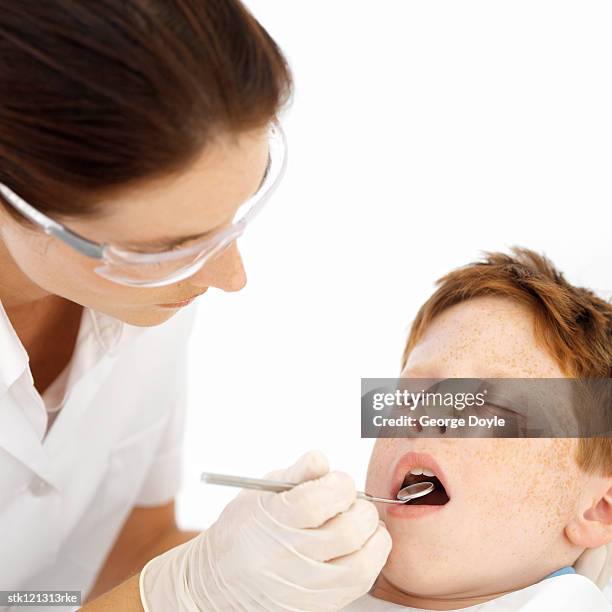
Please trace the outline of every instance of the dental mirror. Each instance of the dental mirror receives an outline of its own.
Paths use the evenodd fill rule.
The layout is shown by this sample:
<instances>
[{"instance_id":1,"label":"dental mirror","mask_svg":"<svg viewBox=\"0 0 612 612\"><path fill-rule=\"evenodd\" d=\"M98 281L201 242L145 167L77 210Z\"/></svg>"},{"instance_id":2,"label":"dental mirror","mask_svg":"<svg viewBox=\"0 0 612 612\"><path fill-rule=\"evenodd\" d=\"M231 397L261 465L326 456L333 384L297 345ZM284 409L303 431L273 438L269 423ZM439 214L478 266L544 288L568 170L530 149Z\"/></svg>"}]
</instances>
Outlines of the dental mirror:
<instances>
[{"instance_id":1,"label":"dental mirror","mask_svg":"<svg viewBox=\"0 0 612 612\"><path fill-rule=\"evenodd\" d=\"M206 472L201 474L201 480L206 483L213 484L275 492L280 492L292 489L298 483L293 483L264 479L260 479ZM397 499L392 499L376 497L360 491L357 492L357 497L363 499L374 502L393 504L403 504L411 500L426 495L434 490L435 486L432 482L424 481L401 488L397 495Z\"/></svg>"},{"instance_id":2,"label":"dental mirror","mask_svg":"<svg viewBox=\"0 0 612 612\"><path fill-rule=\"evenodd\" d=\"M434 490L435 486L433 483L424 481L404 487L397 493L397 499L403 502L406 502L428 494Z\"/></svg>"},{"instance_id":3,"label":"dental mirror","mask_svg":"<svg viewBox=\"0 0 612 612\"><path fill-rule=\"evenodd\" d=\"M375 497L371 495L363 493L363 494L358 493L357 496L368 500L374 502L393 504L404 504L409 501L426 495L434 490L435 486L432 482L422 481L402 488L397 494L397 500Z\"/></svg>"}]
</instances>

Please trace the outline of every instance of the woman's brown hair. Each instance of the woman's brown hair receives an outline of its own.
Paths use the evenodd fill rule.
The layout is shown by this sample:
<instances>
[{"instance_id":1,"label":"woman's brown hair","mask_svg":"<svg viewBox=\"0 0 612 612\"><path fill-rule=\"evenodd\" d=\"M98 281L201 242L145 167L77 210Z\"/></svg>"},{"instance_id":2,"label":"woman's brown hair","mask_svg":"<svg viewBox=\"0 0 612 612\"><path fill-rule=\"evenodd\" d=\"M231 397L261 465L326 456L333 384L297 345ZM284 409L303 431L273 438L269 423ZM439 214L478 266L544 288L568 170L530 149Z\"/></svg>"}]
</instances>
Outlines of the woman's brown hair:
<instances>
[{"instance_id":1,"label":"woman's brown hair","mask_svg":"<svg viewBox=\"0 0 612 612\"><path fill-rule=\"evenodd\" d=\"M481 260L452 271L436 281L437 289L421 307L411 327L402 358L402 370L410 353L428 326L437 315L454 305L479 296L501 296L525 305L533 313L535 337L556 361L566 376L573 378L612 378L612 304L596 295L591 290L570 284L547 258L529 249L513 248L512 254L486 253ZM600 472L612 476L612 438L583 438L579 441L577 461L586 472Z\"/></svg>"},{"instance_id":2,"label":"woman's brown hair","mask_svg":"<svg viewBox=\"0 0 612 612\"><path fill-rule=\"evenodd\" d=\"M238 0L118 0L30 2L0 0L0 180L31 204L51 216L88 216L101 212L96 203L113 192L141 180L162 176L186 168L219 132L237 133L262 126L273 119L291 95L291 75L284 56L269 35ZM9 213L22 220L8 205Z\"/></svg>"}]
</instances>

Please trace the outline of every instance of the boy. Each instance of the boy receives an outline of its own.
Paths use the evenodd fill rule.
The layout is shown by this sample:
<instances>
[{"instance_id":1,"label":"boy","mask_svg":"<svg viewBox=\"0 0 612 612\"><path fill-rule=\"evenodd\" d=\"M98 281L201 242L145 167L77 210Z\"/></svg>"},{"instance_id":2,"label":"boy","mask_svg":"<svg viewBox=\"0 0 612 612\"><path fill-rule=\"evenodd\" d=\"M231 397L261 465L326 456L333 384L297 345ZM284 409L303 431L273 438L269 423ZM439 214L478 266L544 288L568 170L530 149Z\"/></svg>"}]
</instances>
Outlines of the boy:
<instances>
[{"instance_id":1,"label":"boy","mask_svg":"<svg viewBox=\"0 0 612 612\"><path fill-rule=\"evenodd\" d=\"M394 498L409 472L433 474L444 484L445 492L432 502L423 496L417 505L396 506L379 504L379 513L392 537L393 547L383 570L369 594L345 608L352 611L441 610L499 611L503 610L562 611L612 610L601 591L610 577L610 543L612 539L612 438L455 438L442 435L435 438L378 438L369 465L366 489L372 495ZM612 378L612 306L587 290L570 285L548 260L527 249L514 249L513 256L498 253L488 254L484 260L453 271L438 281L438 289L421 308L412 326L403 356L401 378Z\"/></svg>"}]
</instances>

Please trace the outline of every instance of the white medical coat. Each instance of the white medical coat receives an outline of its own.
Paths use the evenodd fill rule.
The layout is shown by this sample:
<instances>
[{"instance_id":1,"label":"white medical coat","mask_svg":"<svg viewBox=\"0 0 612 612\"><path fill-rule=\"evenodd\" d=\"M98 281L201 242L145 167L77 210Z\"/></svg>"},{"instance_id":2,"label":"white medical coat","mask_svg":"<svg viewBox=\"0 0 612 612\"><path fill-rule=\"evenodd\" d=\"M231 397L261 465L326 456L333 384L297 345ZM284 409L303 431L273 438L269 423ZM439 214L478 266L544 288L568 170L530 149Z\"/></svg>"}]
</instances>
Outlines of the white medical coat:
<instances>
[{"instance_id":1,"label":"white medical coat","mask_svg":"<svg viewBox=\"0 0 612 612\"><path fill-rule=\"evenodd\" d=\"M132 326L88 308L84 308L75 349L69 365L41 397L34 386L26 352L0 302L0 537L0 590L81 590L84 599L133 506L156 506L172 501L180 485L180 452L185 403L186 348L196 309L196 302L180 310L164 324L148 328ZM46 435L48 409L62 407ZM94 321L98 324L99 335L95 334Z\"/></svg>"}]
</instances>

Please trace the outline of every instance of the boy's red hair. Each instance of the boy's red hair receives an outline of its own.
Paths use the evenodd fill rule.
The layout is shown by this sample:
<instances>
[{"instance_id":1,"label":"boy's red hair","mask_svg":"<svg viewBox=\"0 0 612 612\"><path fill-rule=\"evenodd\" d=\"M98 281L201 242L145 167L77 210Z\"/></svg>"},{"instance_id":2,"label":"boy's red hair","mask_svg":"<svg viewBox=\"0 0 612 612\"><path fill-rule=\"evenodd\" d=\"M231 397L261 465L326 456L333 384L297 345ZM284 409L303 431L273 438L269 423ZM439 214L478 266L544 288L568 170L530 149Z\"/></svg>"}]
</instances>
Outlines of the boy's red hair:
<instances>
[{"instance_id":1,"label":"boy's red hair","mask_svg":"<svg viewBox=\"0 0 612 612\"><path fill-rule=\"evenodd\" d=\"M483 259L452 271L436 281L438 289L421 307L412 325L403 354L402 370L410 353L427 327L436 316L453 305L477 297L494 295L508 298L527 306L533 314L535 335L569 378L612 378L612 305L589 290L571 285L546 257L524 248L513 248L511 255L495 252L485 254ZM612 438L582 438L579 444L577 462L587 472L597 471L612 476Z\"/></svg>"}]
</instances>

